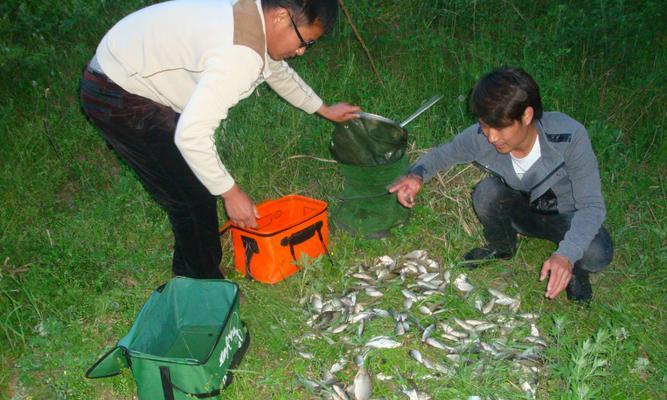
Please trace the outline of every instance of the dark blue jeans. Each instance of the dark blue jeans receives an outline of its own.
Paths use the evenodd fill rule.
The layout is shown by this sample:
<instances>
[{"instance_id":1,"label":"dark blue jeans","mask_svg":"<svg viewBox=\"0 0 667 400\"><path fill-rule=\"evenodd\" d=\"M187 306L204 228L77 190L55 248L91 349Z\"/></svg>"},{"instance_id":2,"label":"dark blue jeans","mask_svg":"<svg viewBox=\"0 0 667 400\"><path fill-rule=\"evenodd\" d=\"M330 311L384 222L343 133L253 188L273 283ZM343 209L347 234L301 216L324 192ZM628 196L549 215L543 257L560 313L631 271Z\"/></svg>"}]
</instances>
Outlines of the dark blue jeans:
<instances>
[{"instance_id":1,"label":"dark blue jeans","mask_svg":"<svg viewBox=\"0 0 667 400\"><path fill-rule=\"evenodd\" d=\"M175 128L180 115L170 108L126 91L101 74L86 70L81 81L81 96L82 108L89 119L100 131L108 143L136 174L149 194L167 213L175 239L172 269L175 275L197 278L223 278L219 269L222 253L219 237L216 196L211 195L194 174L183 158L174 141Z\"/></svg>"},{"instance_id":2,"label":"dark blue jeans","mask_svg":"<svg viewBox=\"0 0 667 400\"><path fill-rule=\"evenodd\" d=\"M531 208L528 195L519 191L514 190L503 183L496 177L490 176L479 182L475 188L472 195L474 209L484 228L484 235L487 246L500 252L514 253L517 240L517 233L530 237L535 237L551 241L557 244L562 240L569 229L574 213L549 213L541 212ZM613 257L613 243L607 230L602 226L581 258L574 266L592 272L598 272L608 265Z\"/></svg>"}]
</instances>

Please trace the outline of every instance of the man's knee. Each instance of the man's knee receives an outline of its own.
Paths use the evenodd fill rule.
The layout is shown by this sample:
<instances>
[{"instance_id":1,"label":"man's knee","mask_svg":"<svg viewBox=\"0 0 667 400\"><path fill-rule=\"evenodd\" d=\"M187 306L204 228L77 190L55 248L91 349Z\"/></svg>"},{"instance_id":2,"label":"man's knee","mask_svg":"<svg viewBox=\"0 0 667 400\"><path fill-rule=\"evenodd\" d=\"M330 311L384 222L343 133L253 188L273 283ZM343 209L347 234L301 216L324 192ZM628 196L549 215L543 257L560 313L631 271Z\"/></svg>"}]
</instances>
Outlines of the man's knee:
<instances>
[{"instance_id":1,"label":"man's knee","mask_svg":"<svg viewBox=\"0 0 667 400\"><path fill-rule=\"evenodd\" d=\"M472 195L473 206L477 215L483 216L496 214L501 208L504 203L512 200L514 194L512 190L499 180L498 178L491 176L480 181L474 188Z\"/></svg>"},{"instance_id":2,"label":"man's knee","mask_svg":"<svg viewBox=\"0 0 667 400\"><path fill-rule=\"evenodd\" d=\"M581 260L576 265L591 272L598 272L602 270L611 263L613 256L613 243L607 230L603 227L602 227L591 243L589 247L585 252Z\"/></svg>"}]
</instances>

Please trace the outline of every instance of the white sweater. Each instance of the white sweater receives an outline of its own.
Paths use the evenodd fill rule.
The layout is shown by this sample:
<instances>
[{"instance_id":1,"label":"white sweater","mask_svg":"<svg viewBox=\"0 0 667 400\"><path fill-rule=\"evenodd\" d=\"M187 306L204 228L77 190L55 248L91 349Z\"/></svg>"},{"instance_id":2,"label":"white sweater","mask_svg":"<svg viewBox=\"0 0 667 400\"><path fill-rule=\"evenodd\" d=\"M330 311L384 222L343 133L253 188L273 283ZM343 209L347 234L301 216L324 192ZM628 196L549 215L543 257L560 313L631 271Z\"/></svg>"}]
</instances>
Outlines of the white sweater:
<instances>
[{"instance_id":1,"label":"white sweater","mask_svg":"<svg viewBox=\"0 0 667 400\"><path fill-rule=\"evenodd\" d=\"M264 80L290 104L312 114L320 108L322 101L304 81L285 62L272 60L266 52L265 28L261 0L174 0L150 6L128 15L116 24L103 38L96 51L97 60L104 73L113 81L127 91L170 107L181 114L175 133L175 142L187 163L198 178L213 195L223 194L233 186L234 180L221 161L215 145L214 132L231 107L251 94Z\"/></svg>"}]
</instances>

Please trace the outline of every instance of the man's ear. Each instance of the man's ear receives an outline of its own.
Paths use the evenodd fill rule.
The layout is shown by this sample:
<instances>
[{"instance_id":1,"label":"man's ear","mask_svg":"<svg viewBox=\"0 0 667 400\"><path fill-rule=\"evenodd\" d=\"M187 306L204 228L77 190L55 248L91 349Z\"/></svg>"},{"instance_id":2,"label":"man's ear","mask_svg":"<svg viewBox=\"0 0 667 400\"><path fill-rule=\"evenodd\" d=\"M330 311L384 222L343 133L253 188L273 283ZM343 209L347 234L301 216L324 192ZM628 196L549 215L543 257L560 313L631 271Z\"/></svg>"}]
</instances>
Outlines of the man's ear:
<instances>
[{"instance_id":1,"label":"man's ear","mask_svg":"<svg viewBox=\"0 0 667 400\"><path fill-rule=\"evenodd\" d=\"M529 106L527 106L522 115L522 124L526 126L530 125L533 121L534 115L534 111L533 107Z\"/></svg>"},{"instance_id":2,"label":"man's ear","mask_svg":"<svg viewBox=\"0 0 667 400\"><path fill-rule=\"evenodd\" d=\"M289 13L286 8L280 7L279 7L274 10L275 12L273 16L277 21L279 21L290 18L289 17Z\"/></svg>"},{"instance_id":3,"label":"man's ear","mask_svg":"<svg viewBox=\"0 0 667 400\"><path fill-rule=\"evenodd\" d=\"M281 7L277 7L269 10L265 15L265 20L274 24L274 25L278 25L282 23L282 21L289 18L288 12L286 8Z\"/></svg>"}]
</instances>

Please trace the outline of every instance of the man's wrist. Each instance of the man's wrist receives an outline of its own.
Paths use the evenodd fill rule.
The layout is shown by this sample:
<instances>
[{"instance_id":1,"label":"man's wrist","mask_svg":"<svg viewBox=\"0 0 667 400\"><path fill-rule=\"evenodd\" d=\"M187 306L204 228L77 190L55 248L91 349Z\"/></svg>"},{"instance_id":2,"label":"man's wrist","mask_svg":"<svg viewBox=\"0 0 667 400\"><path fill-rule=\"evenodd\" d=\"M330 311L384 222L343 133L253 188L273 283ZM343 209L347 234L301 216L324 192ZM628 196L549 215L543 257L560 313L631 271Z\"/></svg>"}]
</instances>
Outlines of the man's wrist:
<instances>
[{"instance_id":1,"label":"man's wrist","mask_svg":"<svg viewBox=\"0 0 667 400\"><path fill-rule=\"evenodd\" d=\"M426 173L426 169L422 166L421 165L417 165L415 166L414 166L409 170L407 175L410 176L418 178L423 182L425 181L424 177Z\"/></svg>"}]
</instances>

